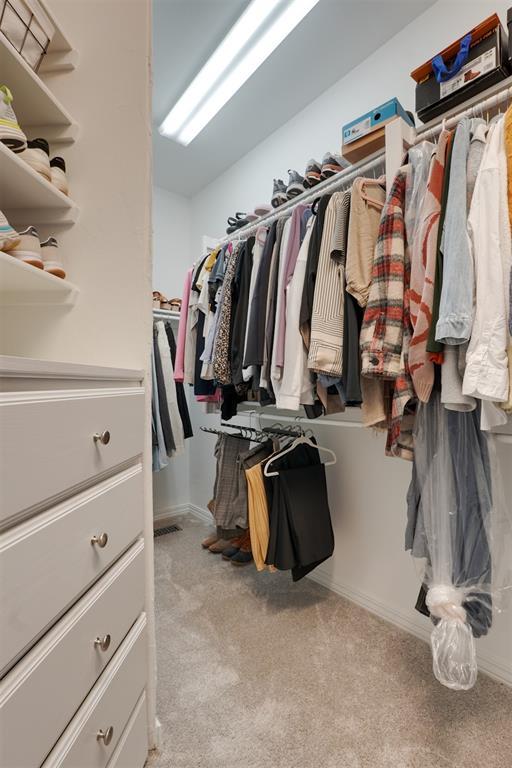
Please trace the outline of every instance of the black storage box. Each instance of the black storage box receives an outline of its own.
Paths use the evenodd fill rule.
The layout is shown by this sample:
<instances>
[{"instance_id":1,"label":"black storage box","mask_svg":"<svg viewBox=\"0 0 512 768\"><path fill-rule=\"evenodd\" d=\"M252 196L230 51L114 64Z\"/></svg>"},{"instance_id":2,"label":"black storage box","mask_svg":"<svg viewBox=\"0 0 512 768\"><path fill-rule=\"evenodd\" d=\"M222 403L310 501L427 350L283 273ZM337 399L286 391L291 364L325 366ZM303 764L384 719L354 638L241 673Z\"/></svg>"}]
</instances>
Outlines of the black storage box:
<instances>
[{"instance_id":1,"label":"black storage box","mask_svg":"<svg viewBox=\"0 0 512 768\"><path fill-rule=\"evenodd\" d=\"M425 122L440 115L509 76L509 62L508 39L496 13L471 31L466 38L470 37L469 49L462 65L450 76L444 77L441 83L436 79L432 59L413 71L411 75L416 81L416 111L420 119ZM447 69L449 73L461 49L461 38L439 54Z\"/></svg>"}]
</instances>

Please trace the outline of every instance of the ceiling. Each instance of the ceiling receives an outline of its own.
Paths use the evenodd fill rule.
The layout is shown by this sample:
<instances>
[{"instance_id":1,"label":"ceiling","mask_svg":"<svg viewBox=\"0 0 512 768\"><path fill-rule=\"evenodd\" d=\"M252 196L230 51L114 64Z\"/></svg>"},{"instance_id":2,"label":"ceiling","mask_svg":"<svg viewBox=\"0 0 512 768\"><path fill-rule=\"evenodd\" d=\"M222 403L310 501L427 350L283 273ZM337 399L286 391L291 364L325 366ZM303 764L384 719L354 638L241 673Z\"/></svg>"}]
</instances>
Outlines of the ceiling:
<instances>
[{"instance_id":1,"label":"ceiling","mask_svg":"<svg viewBox=\"0 0 512 768\"><path fill-rule=\"evenodd\" d=\"M321 0L187 148L158 134L157 127L249 3L249 0L153 0L153 121L154 181L156 185L186 196L194 195L245 154L291 118L432 4L432 0Z\"/></svg>"}]
</instances>

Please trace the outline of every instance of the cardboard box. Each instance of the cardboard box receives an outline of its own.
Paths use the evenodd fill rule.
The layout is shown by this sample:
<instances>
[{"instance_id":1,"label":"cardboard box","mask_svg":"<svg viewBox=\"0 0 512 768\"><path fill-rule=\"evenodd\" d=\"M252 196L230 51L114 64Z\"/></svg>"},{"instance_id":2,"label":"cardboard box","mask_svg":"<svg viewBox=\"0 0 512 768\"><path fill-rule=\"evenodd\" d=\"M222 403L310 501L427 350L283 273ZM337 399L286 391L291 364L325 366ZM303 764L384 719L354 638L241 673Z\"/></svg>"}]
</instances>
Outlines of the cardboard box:
<instances>
[{"instance_id":1,"label":"cardboard box","mask_svg":"<svg viewBox=\"0 0 512 768\"><path fill-rule=\"evenodd\" d=\"M452 76L445 76L440 83L436 78L432 58L413 71L411 75L416 82L416 111L420 119L425 122L438 116L509 76L508 41L497 14L493 15L439 53L448 71L452 68L459 53L463 39L470 36L469 48L465 59Z\"/></svg>"},{"instance_id":2,"label":"cardboard box","mask_svg":"<svg viewBox=\"0 0 512 768\"><path fill-rule=\"evenodd\" d=\"M396 117L400 117L411 124L411 120L397 99L393 98L381 105L361 116L343 126L342 133L342 144L345 146L358 140L370 133L377 130Z\"/></svg>"}]
</instances>

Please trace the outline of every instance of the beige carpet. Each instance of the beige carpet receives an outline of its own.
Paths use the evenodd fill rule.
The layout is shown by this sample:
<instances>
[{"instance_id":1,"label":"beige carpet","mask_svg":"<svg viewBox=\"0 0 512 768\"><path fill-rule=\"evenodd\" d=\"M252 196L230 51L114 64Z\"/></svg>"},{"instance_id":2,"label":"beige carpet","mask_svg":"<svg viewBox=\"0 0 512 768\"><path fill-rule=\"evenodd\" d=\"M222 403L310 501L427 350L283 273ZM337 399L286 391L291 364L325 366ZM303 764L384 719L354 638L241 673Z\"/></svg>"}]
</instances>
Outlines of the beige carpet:
<instances>
[{"instance_id":1,"label":"beige carpet","mask_svg":"<svg viewBox=\"0 0 512 768\"><path fill-rule=\"evenodd\" d=\"M156 538L156 601L158 660L158 715L163 725L162 751L153 754L147 765L157 768L512 768L512 690L481 675L475 688L469 693L451 693L433 679L429 646L307 579L293 586L289 574L258 574L253 566L240 569L201 549L199 544L210 528L193 517L178 518L183 531Z\"/></svg>"}]
</instances>

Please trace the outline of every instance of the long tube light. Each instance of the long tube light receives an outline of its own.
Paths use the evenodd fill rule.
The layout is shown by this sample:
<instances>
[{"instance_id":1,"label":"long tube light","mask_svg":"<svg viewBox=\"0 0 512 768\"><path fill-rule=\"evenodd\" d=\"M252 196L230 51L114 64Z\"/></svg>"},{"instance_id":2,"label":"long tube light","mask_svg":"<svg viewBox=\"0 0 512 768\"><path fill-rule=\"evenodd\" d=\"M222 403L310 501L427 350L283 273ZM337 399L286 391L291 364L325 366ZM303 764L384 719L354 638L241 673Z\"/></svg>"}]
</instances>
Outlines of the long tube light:
<instances>
[{"instance_id":1,"label":"long tube light","mask_svg":"<svg viewBox=\"0 0 512 768\"><path fill-rule=\"evenodd\" d=\"M249 6L169 113L159 128L160 134L172 138L186 146L194 139L247 80L304 18L320 0L289 0L285 3L266 0L253 0ZM281 13L262 34L258 35L268 18L281 4L283 8ZM236 58L248 44L247 49L235 63Z\"/></svg>"}]
</instances>

